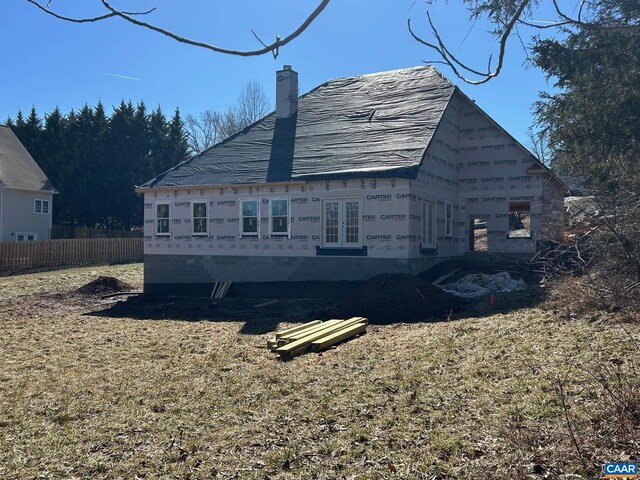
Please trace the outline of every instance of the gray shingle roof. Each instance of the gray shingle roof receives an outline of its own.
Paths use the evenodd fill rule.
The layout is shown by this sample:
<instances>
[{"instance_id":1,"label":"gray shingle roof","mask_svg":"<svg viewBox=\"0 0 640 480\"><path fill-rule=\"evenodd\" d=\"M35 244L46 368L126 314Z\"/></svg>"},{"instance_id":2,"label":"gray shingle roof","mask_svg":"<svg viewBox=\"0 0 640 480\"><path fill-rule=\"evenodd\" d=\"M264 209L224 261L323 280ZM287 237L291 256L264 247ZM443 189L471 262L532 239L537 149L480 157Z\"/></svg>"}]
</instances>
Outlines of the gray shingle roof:
<instances>
[{"instance_id":1,"label":"gray shingle roof","mask_svg":"<svg viewBox=\"0 0 640 480\"><path fill-rule=\"evenodd\" d=\"M297 114L286 119L277 119L273 113L229 138L142 185L142 188L173 186L259 183L273 181L322 179L360 176L395 177L415 177L424 154L456 87L433 68L426 66L371 74L328 81L300 97Z\"/></svg>"},{"instance_id":2,"label":"gray shingle roof","mask_svg":"<svg viewBox=\"0 0 640 480\"><path fill-rule=\"evenodd\" d=\"M6 188L24 189L38 191L45 191L54 193L55 189L44 173L37 164L10 128L0 124L0 184Z\"/></svg>"}]
</instances>

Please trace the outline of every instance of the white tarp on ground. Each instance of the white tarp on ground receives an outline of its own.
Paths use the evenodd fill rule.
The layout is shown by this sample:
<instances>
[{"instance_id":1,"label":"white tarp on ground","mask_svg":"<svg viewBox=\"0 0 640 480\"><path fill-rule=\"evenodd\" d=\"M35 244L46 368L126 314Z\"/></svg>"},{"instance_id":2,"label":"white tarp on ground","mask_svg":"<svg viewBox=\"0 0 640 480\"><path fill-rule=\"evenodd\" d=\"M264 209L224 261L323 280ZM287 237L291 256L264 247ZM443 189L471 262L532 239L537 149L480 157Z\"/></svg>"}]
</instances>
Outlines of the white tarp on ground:
<instances>
[{"instance_id":1,"label":"white tarp on ground","mask_svg":"<svg viewBox=\"0 0 640 480\"><path fill-rule=\"evenodd\" d=\"M501 272L496 274L487 274L479 273L466 275L454 283L447 284L439 286L445 291L456 296L466 298L473 298L500 292L509 292L525 290L527 287L524 280L516 280L511 277L508 272Z\"/></svg>"}]
</instances>

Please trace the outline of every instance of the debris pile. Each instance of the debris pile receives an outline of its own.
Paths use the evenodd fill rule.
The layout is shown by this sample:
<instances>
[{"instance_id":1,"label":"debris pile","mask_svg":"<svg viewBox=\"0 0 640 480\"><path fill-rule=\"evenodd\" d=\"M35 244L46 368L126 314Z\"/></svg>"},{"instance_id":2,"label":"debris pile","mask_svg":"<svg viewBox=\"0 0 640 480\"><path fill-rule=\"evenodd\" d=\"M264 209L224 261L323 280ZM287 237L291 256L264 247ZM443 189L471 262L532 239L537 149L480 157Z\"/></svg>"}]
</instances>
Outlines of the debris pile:
<instances>
[{"instance_id":1,"label":"debris pile","mask_svg":"<svg viewBox=\"0 0 640 480\"><path fill-rule=\"evenodd\" d=\"M108 276L99 276L98 278L77 289L75 292L86 295L101 295L132 290L132 286L114 277Z\"/></svg>"},{"instance_id":2,"label":"debris pile","mask_svg":"<svg viewBox=\"0 0 640 480\"><path fill-rule=\"evenodd\" d=\"M445 292L420 278L409 274L383 274L372 278L349 293L339 309L341 315L348 316L361 315L365 316L374 323L412 322L433 319L445 320L452 311L457 312L465 306L465 302L457 297Z\"/></svg>"},{"instance_id":3,"label":"debris pile","mask_svg":"<svg viewBox=\"0 0 640 480\"><path fill-rule=\"evenodd\" d=\"M516 280L511 277L507 271L494 274L489 274L479 273L466 275L453 283L445 284L440 286L444 291L453 295L464 298L475 298L500 292L509 292L526 290L527 286L524 280Z\"/></svg>"},{"instance_id":4,"label":"debris pile","mask_svg":"<svg viewBox=\"0 0 640 480\"><path fill-rule=\"evenodd\" d=\"M309 351L318 352L336 344L366 332L368 320L362 317L355 317L345 320L329 320L324 322L317 320L279 332L275 332L275 337L267 341L268 348L279 354L281 358L286 359Z\"/></svg>"},{"instance_id":5,"label":"debris pile","mask_svg":"<svg viewBox=\"0 0 640 480\"><path fill-rule=\"evenodd\" d=\"M580 197L574 196L564 198L565 218L569 226L571 226L589 221L601 215L601 209L595 197L591 196Z\"/></svg>"}]
</instances>

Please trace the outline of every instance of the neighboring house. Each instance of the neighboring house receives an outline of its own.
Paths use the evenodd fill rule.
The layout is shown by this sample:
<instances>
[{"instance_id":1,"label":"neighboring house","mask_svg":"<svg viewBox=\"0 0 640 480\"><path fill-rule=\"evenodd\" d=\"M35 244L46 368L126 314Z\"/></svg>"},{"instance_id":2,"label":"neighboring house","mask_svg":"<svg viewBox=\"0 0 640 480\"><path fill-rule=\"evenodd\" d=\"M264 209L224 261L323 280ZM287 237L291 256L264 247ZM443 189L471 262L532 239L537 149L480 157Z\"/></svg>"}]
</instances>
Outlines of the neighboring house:
<instances>
[{"instance_id":1,"label":"neighboring house","mask_svg":"<svg viewBox=\"0 0 640 480\"><path fill-rule=\"evenodd\" d=\"M145 292L208 294L215 281L233 281L231 295L309 295L326 294L326 281L358 282L383 272L419 273L439 262L473 250L476 228L485 228L484 246L489 252L533 254L541 241L561 238L565 186L554 174L433 67L421 67L332 80L298 98L296 73L288 66L277 73L276 112L142 185L145 217Z\"/></svg>"},{"instance_id":2,"label":"neighboring house","mask_svg":"<svg viewBox=\"0 0 640 480\"><path fill-rule=\"evenodd\" d=\"M0 124L0 241L20 241L43 240L49 239L52 222L52 195L57 192L35 161L9 127Z\"/></svg>"}]
</instances>

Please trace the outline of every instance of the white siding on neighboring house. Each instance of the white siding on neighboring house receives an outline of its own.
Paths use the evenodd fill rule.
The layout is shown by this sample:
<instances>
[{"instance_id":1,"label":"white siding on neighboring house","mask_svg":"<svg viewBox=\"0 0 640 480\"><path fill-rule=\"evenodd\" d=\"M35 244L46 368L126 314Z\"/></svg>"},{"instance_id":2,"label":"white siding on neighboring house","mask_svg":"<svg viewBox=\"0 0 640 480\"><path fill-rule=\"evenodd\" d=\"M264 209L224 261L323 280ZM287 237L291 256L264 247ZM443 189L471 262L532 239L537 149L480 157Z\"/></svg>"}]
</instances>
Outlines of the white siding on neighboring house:
<instances>
[{"instance_id":1,"label":"white siding on neighboring house","mask_svg":"<svg viewBox=\"0 0 640 480\"><path fill-rule=\"evenodd\" d=\"M2 211L1 219L2 224L0 241L19 241L18 234L22 234L22 239L27 239L26 234L34 235L37 240L49 240L52 223L52 192L32 192L9 189L4 189L2 193L2 203L0 207ZM36 201L39 201L39 208L36 208Z\"/></svg>"}]
</instances>

